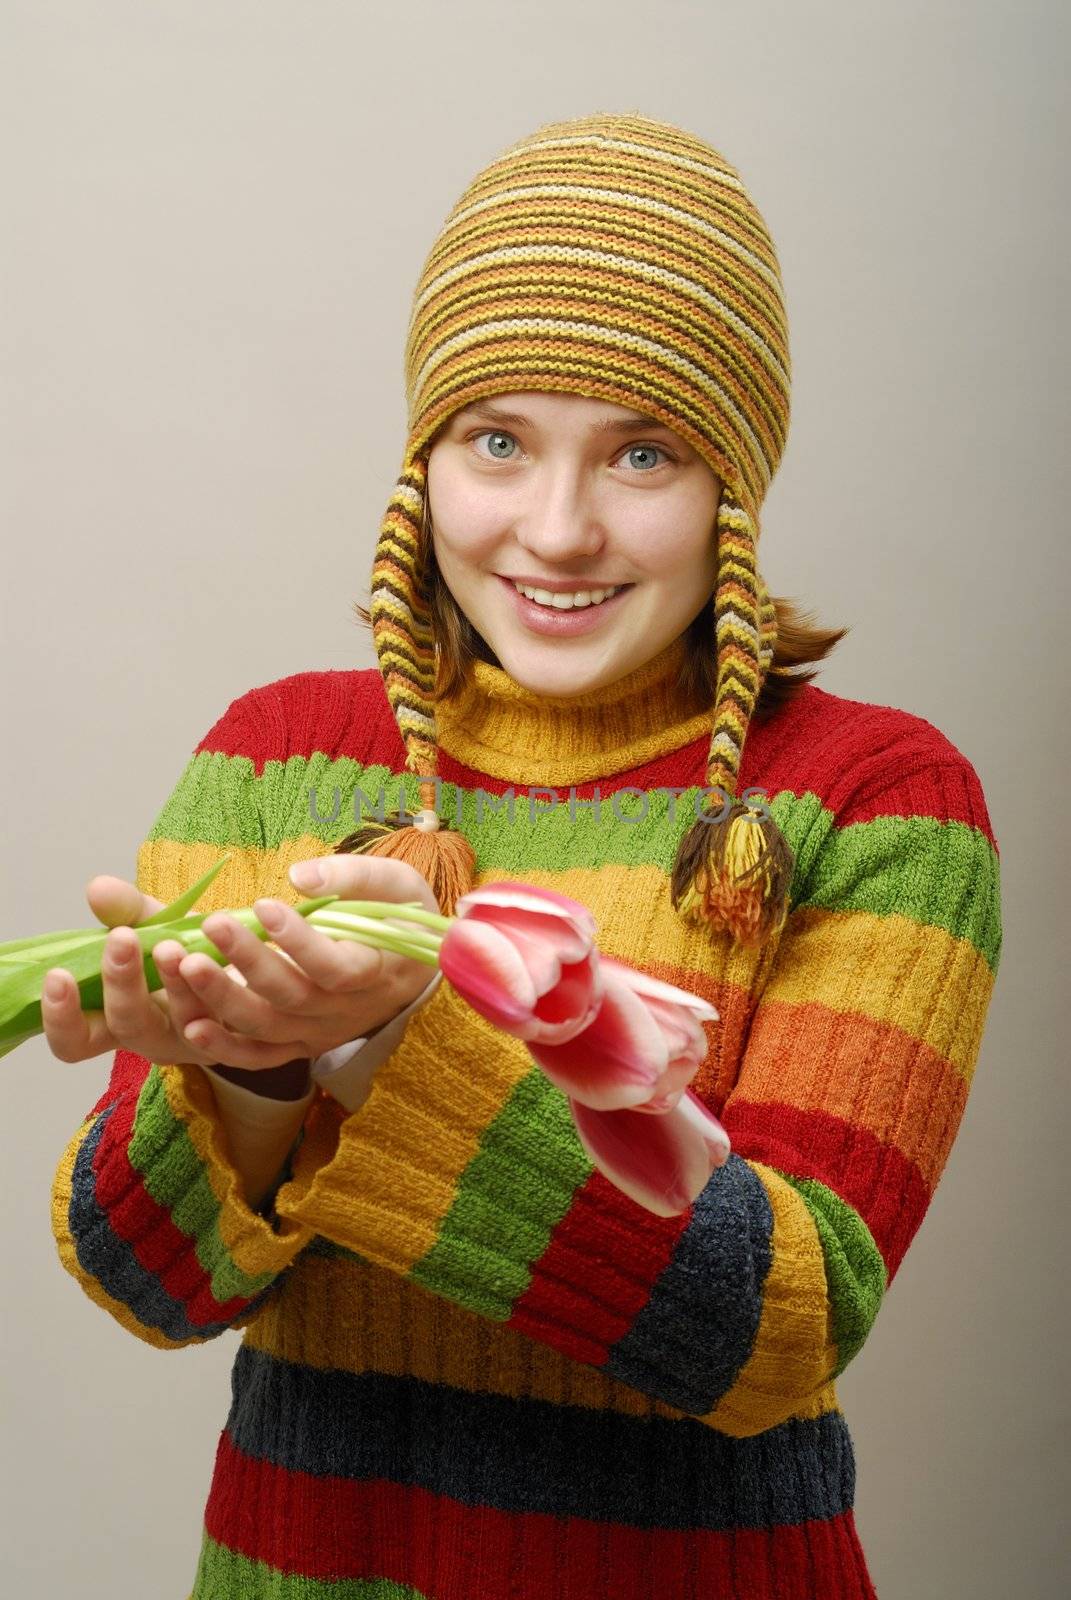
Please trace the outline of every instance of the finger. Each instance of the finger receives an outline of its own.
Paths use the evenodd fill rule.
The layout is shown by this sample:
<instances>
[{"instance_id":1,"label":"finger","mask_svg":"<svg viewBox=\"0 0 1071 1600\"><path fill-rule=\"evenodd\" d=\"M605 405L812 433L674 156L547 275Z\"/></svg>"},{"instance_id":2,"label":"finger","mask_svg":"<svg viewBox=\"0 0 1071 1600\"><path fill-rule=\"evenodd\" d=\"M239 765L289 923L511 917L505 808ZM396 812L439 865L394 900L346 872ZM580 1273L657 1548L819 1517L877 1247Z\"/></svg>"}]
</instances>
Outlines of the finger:
<instances>
[{"instance_id":1,"label":"finger","mask_svg":"<svg viewBox=\"0 0 1071 1600\"><path fill-rule=\"evenodd\" d=\"M286 954L272 949L236 919L220 911L205 918L201 931L229 958L231 964L244 978L249 988L278 1010L299 1012L312 996L314 984ZM254 903L254 911L264 907L269 916L271 908L276 907L285 912L285 921L305 922L296 912L276 901L262 900ZM274 930L267 929L273 942L280 943Z\"/></svg>"},{"instance_id":2,"label":"finger","mask_svg":"<svg viewBox=\"0 0 1071 1600\"><path fill-rule=\"evenodd\" d=\"M424 876L408 863L390 857L344 854L332 854L293 864L289 870L290 880L305 895L335 894L344 899L364 899L400 902L418 900L428 911L440 910L433 891ZM303 880L301 868L310 868L322 875L322 886Z\"/></svg>"},{"instance_id":3,"label":"finger","mask_svg":"<svg viewBox=\"0 0 1071 1600\"><path fill-rule=\"evenodd\" d=\"M280 1028L279 1012L271 1003L259 995L246 983L237 981L206 954L184 954L178 969L180 976L197 998L200 1018L208 1016L234 1034L275 1042Z\"/></svg>"},{"instance_id":4,"label":"finger","mask_svg":"<svg viewBox=\"0 0 1071 1600\"><path fill-rule=\"evenodd\" d=\"M140 891L135 884L111 875L96 875L86 887L86 898L97 920L109 928L119 926L135 926L162 908L164 903Z\"/></svg>"},{"instance_id":5,"label":"finger","mask_svg":"<svg viewBox=\"0 0 1071 1600\"><path fill-rule=\"evenodd\" d=\"M304 1052L289 1042L282 1046L261 1042L263 1049L250 1048L258 1042L237 1036L205 1014L205 1003L186 981L180 967L188 952L178 940L164 940L153 949L153 958L163 980L169 1024L173 1035L183 1040L185 1046L197 1052L200 1065L222 1064L255 1068L280 1065ZM244 977L231 967L223 969L230 982L244 985Z\"/></svg>"},{"instance_id":6,"label":"finger","mask_svg":"<svg viewBox=\"0 0 1071 1600\"><path fill-rule=\"evenodd\" d=\"M54 968L47 973L41 1004L43 1030L50 1049L57 1058L65 1062L81 1061L116 1048L117 1042L109 1031L103 1014L98 1011L82 1011L78 986L72 975L64 969ZM53 998L47 991L54 977L62 982L64 992L60 998Z\"/></svg>"},{"instance_id":7,"label":"finger","mask_svg":"<svg viewBox=\"0 0 1071 1600\"><path fill-rule=\"evenodd\" d=\"M167 1019L150 997L145 977L140 945L130 926L111 930L106 940L102 965L103 1012L109 1033L128 1042L136 1039L139 1052L152 1057L154 1050L171 1035Z\"/></svg>"},{"instance_id":8,"label":"finger","mask_svg":"<svg viewBox=\"0 0 1071 1600\"><path fill-rule=\"evenodd\" d=\"M205 1003L191 987L180 972L181 964L187 953L184 946L177 940L164 940L153 949L153 960L163 980L163 1003L170 1027L176 1036L183 1038L186 1025L205 1016ZM155 991L151 997L156 1000L161 991Z\"/></svg>"},{"instance_id":9,"label":"finger","mask_svg":"<svg viewBox=\"0 0 1071 1600\"><path fill-rule=\"evenodd\" d=\"M312 996L315 988L333 992L348 992L382 982L387 974L383 951L351 941L333 939L308 923L306 919L282 901L263 899L254 902L253 909L267 928L269 920L278 919L278 926L269 928L273 941L307 975L305 1000ZM300 1011L301 1003L279 1001L280 1008ZM250 983L258 982L250 972ZM281 983L291 983L291 979L280 979Z\"/></svg>"},{"instance_id":10,"label":"finger","mask_svg":"<svg viewBox=\"0 0 1071 1600\"><path fill-rule=\"evenodd\" d=\"M296 1059L308 1057L309 1051L304 1042L298 1039L270 1042L236 1035L210 1018L202 1017L187 1025L193 1047L206 1053L209 1062L255 1070L279 1066Z\"/></svg>"}]
</instances>

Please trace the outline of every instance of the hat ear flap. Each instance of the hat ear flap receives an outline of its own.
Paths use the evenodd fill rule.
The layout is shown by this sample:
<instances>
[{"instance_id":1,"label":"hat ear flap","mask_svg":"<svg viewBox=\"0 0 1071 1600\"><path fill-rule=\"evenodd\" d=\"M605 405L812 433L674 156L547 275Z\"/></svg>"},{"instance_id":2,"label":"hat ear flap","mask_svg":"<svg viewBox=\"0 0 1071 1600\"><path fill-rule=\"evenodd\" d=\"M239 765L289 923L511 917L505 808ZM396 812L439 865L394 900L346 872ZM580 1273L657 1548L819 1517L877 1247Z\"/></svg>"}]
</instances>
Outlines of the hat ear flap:
<instances>
[{"instance_id":1,"label":"hat ear flap","mask_svg":"<svg viewBox=\"0 0 1071 1600\"><path fill-rule=\"evenodd\" d=\"M436 671L434 639L429 606L427 549L423 531L427 488L427 455L420 451L409 451L383 517L373 565L371 603L373 638L389 701L406 748L406 769L429 781L437 774L437 755L434 698Z\"/></svg>"},{"instance_id":2,"label":"hat ear flap","mask_svg":"<svg viewBox=\"0 0 1071 1600\"><path fill-rule=\"evenodd\" d=\"M334 846L335 853L375 854L403 860L418 870L431 886L443 915L453 915L458 899L472 886L476 857L471 843L437 816L437 749L434 704L436 661L428 591L428 543L424 532L427 486L427 453L409 450L383 518L373 564L370 609L375 647L388 700L406 749L405 770L419 776L420 810L414 815L401 805L382 822L368 821Z\"/></svg>"},{"instance_id":3,"label":"hat ear flap","mask_svg":"<svg viewBox=\"0 0 1071 1600\"><path fill-rule=\"evenodd\" d=\"M736 798L745 737L776 645L776 609L756 566L756 523L741 496L725 486L716 521L718 558L714 602L717 684L706 770L707 787L715 791L715 804L701 814L681 838L671 877L671 902L684 921L713 930L726 929L741 945L758 945L780 930L786 919L794 854L767 808Z\"/></svg>"}]
</instances>

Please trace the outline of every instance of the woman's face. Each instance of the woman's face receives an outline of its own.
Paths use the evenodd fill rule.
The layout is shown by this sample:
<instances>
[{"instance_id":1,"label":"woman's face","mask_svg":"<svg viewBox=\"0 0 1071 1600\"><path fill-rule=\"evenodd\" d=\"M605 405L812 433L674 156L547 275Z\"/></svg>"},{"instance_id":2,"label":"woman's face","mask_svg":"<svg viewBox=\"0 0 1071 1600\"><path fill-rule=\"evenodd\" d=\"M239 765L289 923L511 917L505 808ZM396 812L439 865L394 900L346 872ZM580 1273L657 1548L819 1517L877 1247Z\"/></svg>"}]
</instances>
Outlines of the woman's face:
<instances>
[{"instance_id":1,"label":"woman's face","mask_svg":"<svg viewBox=\"0 0 1071 1600\"><path fill-rule=\"evenodd\" d=\"M436 561L452 596L510 676L529 689L549 695L581 694L614 682L651 659L682 633L711 596L716 572L715 520L722 484L698 454L672 429L619 405L573 394L516 392L478 401L453 416L436 439L429 456L428 487ZM516 583L556 593L564 608L519 594ZM577 604L573 597L608 588L620 591L598 603Z\"/></svg>"}]
</instances>

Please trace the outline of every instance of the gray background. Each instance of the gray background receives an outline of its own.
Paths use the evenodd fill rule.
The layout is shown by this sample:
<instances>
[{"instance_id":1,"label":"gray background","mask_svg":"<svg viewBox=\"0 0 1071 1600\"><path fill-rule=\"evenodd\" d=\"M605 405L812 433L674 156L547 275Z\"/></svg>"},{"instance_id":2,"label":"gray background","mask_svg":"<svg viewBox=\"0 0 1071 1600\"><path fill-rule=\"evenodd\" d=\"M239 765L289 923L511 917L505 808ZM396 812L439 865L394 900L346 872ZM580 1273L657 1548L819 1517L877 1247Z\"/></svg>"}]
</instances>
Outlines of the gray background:
<instances>
[{"instance_id":1,"label":"gray background","mask_svg":"<svg viewBox=\"0 0 1071 1600\"><path fill-rule=\"evenodd\" d=\"M7 587L2 620L3 881L0 939L89 920L82 887L96 871L133 875L135 849L196 743L232 698L296 670L372 665L369 637L352 619L405 440L401 361L409 297L425 253L459 191L489 158L545 121L603 110L638 111L705 136L738 167L772 229L785 275L795 367L788 455L767 501L759 562L774 593L801 597L825 623L854 627L818 680L834 693L909 709L940 727L979 769L1001 849L1006 945L974 1087L943 1183L865 1347L838 1385L858 1452L857 1519L881 1600L1003 1600L1066 1594L1067 1290L1067 1053L1056 1032L1065 991L1067 728L1065 677L1067 402L1066 8L1039 4L539 4L145 3L2 3L3 517ZM110 1058L64 1066L37 1042L5 1059L4 1541L0 1566L21 1600L74 1590L84 1599L187 1595L238 1334L170 1354L143 1345L84 1297L59 1265L49 1225L49 1185L65 1144L105 1085Z\"/></svg>"}]
</instances>

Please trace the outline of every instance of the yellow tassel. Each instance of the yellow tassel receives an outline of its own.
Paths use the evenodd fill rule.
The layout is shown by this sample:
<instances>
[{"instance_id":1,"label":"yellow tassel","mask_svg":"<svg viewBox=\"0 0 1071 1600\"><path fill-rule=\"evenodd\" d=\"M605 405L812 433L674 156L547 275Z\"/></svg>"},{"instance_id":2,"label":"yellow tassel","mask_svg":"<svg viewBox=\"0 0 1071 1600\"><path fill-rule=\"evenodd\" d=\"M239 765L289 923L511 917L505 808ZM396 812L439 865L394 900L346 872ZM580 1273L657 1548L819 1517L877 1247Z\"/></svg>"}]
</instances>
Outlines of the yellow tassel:
<instances>
[{"instance_id":1,"label":"yellow tassel","mask_svg":"<svg viewBox=\"0 0 1071 1600\"><path fill-rule=\"evenodd\" d=\"M794 856L772 817L759 812L741 800L734 800L726 817L715 821L697 820L682 838L671 878L671 901L683 920L691 925L727 930L737 942L749 948L763 945L771 935L779 933L787 917L788 895Z\"/></svg>"},{"instance_id":2,"label":"yellow tassel","mask_svg":"<svg viewBox=\"0 0 1071 1600\"><path fill-rule=\"evenodd\" d=\"M458 901L473 885L476 859L473 847L465 837L438 818L433 806L434 787L431 783L419 786L424 808L414 814L393 813L382 824L374 820L364 824L337 844L333 853L359 853L403 860L420 872L434 892L442 915L453 916Z\"/></svg>"}]
</instances>

